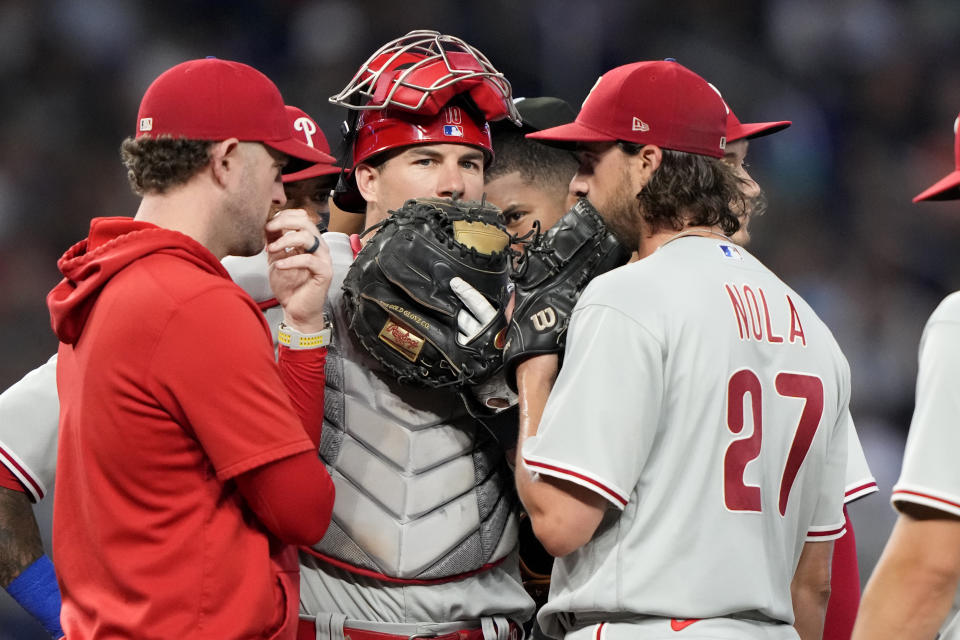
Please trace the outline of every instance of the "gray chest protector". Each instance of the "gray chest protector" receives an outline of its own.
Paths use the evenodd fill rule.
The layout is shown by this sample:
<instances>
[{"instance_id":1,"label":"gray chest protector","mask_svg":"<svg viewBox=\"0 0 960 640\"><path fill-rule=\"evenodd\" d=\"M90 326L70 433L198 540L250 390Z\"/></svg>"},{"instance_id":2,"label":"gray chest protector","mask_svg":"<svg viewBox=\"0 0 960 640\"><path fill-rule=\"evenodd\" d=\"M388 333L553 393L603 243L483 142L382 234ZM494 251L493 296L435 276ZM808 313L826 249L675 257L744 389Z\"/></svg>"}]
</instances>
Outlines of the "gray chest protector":
<instances>
[{"instance_id":1,"label":"gray chest protector","mask_svg":"<svg viewBox=\"0 0 960 640\"><path fill-rule=\"evenodd\" d=\"M312 548L317 556L343 568L382 579L401 581L442 581L480 570L502 561L517 544L516 497L503 450L485 428L468 415L460 398L453 391L418 388L397 383L364 351L345 324L340 286L354 255L347 235L330 233L324 235L333 256L334 278L330 291L328 314L333 317L335 335L327 356L324 424L320 452L337 489L332 521L325 537Z\"/></svg>"}]
</instances>

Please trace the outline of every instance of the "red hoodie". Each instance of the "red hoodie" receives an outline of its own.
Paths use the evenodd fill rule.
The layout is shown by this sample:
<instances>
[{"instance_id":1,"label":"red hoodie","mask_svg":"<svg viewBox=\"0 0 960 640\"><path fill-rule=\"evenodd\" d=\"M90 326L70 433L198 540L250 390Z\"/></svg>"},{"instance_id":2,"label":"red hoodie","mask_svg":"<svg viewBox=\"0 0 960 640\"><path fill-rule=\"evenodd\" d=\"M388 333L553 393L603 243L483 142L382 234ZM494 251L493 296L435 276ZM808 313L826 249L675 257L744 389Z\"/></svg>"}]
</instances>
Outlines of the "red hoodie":
<instances>
[{"instance_id":1,"label":"red hoodie","mask_svg":"<svg viewBox=\"0 0 960 640\"><path fill-rule=\"evenodd\" d=\"M125 218L103 218L92 221L89 238L72 247L58 262L65 279L47 296L53 327L61 341L57 374L61 413L54 514L53 551L63 594L62 623L70 640L115 637L199 638L295 638L298 595L296 555L265 532L232 480L239 475L315 448L289 398L275 361L269 329L253 300L233 282L213 254L184 234Z\"/></svg>"}]
</instances>

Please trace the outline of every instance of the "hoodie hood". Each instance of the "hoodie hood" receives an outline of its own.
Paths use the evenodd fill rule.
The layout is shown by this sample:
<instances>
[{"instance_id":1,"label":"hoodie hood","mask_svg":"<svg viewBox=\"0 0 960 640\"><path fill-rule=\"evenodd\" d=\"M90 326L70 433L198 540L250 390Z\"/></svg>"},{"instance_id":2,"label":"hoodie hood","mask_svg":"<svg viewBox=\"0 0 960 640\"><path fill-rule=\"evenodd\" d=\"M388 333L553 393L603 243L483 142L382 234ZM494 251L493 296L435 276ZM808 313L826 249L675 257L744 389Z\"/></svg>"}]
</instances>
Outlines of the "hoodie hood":
<instances>
[{"instance_id":1,"label":"hoodie hood","mask_svg":"<svg viewBox=\"0 0 960 640\"><path fill-rule=\"evenodd\" d=\"M88 238L74 245L58 261L58 268L65 278L46 296L53 330L61 342L73 345L78 341L91 311L103 288L112 277L137 260L153 253L172 254L192 262L205 271L230 279L229 275L212 253L197 241L182 233L130 218L112 217L93 219Z\"/></svg>"}]
</instances>

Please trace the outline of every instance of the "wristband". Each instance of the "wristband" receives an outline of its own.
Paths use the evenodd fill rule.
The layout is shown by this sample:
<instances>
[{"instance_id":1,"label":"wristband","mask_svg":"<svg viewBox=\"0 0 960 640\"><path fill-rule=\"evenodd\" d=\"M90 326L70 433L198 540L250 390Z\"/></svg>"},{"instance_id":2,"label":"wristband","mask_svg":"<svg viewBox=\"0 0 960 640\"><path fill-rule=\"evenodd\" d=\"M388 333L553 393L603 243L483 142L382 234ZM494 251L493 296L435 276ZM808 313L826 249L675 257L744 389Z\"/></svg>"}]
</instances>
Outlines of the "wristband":
<instances>
[{"instance_id":1,"label":"wristband","mask_svg":"<svg viewBox=\"0 0 960 640\"><path fill-rule=\"evenodd\" d=\"M40 622L47 632L54 638L64 637L60 622L61 596L52 562L47 555L42 555L24 570L6 587L6 591L29 613Z\"/></svg>"},{"instance_id":2,"label":"wristband","mask_svg":"<svg viewBox=\"0 0 960 640\"><path fill-rule=\"evenodd\" d=\"M300 350L313 349L322 347L326 347L332 342L332 324L328 320L323 328L319 333L304 334L290 327L281 321L279 325L278 338L278 343L291 349Z\"/></svg>"}]
</instances>

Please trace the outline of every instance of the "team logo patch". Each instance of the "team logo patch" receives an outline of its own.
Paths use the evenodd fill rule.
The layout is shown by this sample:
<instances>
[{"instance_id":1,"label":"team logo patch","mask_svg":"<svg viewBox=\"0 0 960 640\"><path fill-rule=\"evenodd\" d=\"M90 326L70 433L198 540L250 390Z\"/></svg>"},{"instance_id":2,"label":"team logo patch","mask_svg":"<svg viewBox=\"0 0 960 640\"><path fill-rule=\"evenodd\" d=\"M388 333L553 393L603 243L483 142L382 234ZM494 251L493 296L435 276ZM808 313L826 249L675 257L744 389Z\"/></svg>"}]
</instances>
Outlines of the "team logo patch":
<instances>
[{"instance_id":1,"label":"team logo patch","mask_svg":"<svg viewBox=\"0 0 960 640\"><path fill-rule=\"evenodd\" d=\"M637 117L633 117L632 122L632 130L635 131L645 132L650 130L649 125Z\"/></svg>"},{"instance_id":2,"label":"team logo patch","mask_svg":"<svg viewBox=\"0 0 960 640\"><path fill-rule=\"evenodd\" d=\"M729 244L722 243L718 245L718 246L725 257L738 260L742 260L743 259L742 255L736 246Z\"/></svg>"},{"instance_id":3,"label":"team logo patch","mask_svg":"<svg viewBox=\"0 0 960 640\"><path fill-rule=\"evenodd\" d=\"M314 147L313 136L317 131L317 124L312 120L305 117L299 117L294 121L293 126L294 130L298 131L303 133L306 144L311 147Z\"/></svg>"},{"instance_id":4,"label":"team logo patch","mask_svg":"<svg viewBox=\"0 0 960 640\"><path fill-rule=\"evenodd\" d=\"M461 126L457 125L444 125L443 130L444 135L450 137L463 137L463 130Z\"/></svg>"},{"instance_id":5,"label":"team logo patch","mask_svg":"<svg viewBox=\"0 0 960 640\"><path fill-rule=\"evenodd\" d=\"M146 117L140 119L139 124L139 132L151 131L153 127L153 121L152 117Z\"/></svg>"}]
</instances>

